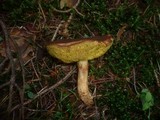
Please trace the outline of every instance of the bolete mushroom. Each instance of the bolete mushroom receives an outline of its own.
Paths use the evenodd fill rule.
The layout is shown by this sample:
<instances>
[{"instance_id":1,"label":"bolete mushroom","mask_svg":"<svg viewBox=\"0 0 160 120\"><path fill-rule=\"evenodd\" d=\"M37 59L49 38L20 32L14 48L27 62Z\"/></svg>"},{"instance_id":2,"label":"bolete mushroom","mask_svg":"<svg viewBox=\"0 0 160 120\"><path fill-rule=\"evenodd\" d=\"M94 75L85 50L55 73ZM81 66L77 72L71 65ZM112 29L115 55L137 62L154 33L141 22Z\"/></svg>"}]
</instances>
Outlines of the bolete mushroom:
<instances>
[{"instance_id":1,"label":"bolete mushroom","mask_svg":"<svg viewBox=\"0 0 160 120\"><path fill-rule=\"evenodd\" d=\"M46 47L50 55L54 57L59 59L64 62L67 63L77 62L78 64L78 83L77 81L78 87L78 92L81 99L85 104L89 106L93 104L93 97L90 92L88 86L88 60L93 60L91 59L97 58L101 56L106 53L106 52L111 46L113 42L113 37L112 39L111 35L104 35L106 36L101 36L90 38L74 39L70 40L66 40L66 39L50 42Z\"/></svg>"}]
</instances>

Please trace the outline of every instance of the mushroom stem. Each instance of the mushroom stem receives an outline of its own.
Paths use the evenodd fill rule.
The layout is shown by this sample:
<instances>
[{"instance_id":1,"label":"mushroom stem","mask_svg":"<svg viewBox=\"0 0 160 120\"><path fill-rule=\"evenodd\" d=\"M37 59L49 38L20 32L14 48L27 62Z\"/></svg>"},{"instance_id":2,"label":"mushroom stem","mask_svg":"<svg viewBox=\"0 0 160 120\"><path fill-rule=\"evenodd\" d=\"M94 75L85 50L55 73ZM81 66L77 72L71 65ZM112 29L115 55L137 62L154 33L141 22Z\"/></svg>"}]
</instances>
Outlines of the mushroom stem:
<instances>
[{"instance_id":1,"label":"mushroom stem","mask_svg":"<svg viewBox=\"0 0 160 120\"><path fill-rule=\"evenodd\" d=\"M93 103L93 97L90 92L88 86L88 61L79 61L78 64L78 91L79 95L82 100L86 105L91 106Z\"/></svg>"}]
</instances>

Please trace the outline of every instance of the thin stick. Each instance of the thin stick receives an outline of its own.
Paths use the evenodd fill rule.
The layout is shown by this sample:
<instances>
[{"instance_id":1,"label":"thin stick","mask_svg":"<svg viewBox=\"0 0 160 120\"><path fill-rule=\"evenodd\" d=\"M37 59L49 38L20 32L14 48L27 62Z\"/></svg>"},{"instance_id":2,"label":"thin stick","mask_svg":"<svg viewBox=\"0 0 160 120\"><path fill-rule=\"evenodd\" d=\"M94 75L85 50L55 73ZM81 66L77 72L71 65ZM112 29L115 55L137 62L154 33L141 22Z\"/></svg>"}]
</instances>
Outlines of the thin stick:
<instances>
[{"instance_id":1,"label":"thin stick","mask_svg":"<svg viewBox=\"0 0 160 120\"><path fill-rule=\"evenodd\" d=\"M40 79L40 78L37 71L36 70L34 64L33 65L33 60L31 60L31 64L33 68L33 72L34 71L37 78Z\"/></svg>"},{"instance_id":2,"label":"thin stick","mask_svg":"<svg viewBox=\"0 0 160 120\"><path fill-rule=\"evenodd\" d=\"M56 30L51 40L52 43L54 41L59 30L65 22L66 21L61 21L57 28L56 29ZM73 17L73 16L72 12L68 19L65 25L63 26L65 26L64 30L65 32L63 33L67 33L68 31L68 29L67 29Z\"/></svg>"},{"instance_id":3,"label":"thin stick","mask_svg":"<svg viewBox=\"0 0 160 120\"><path fill-rule=\"evenodd\" d=\"M85 24L86 29L87 29L92 36L95 36L93 32L91 32L91 31L87 25Z\"/></svg>"},{"instance_id":4,"label":"thin stick","mask_svg":"<svg viewBox=\"0 0 160 120\"><path fill-rule=\"evenodd\" d=\"M85 16L76 9L78 8L74 8L74 9L80 16L84 17Z\"/></svg>"}]
</instances>

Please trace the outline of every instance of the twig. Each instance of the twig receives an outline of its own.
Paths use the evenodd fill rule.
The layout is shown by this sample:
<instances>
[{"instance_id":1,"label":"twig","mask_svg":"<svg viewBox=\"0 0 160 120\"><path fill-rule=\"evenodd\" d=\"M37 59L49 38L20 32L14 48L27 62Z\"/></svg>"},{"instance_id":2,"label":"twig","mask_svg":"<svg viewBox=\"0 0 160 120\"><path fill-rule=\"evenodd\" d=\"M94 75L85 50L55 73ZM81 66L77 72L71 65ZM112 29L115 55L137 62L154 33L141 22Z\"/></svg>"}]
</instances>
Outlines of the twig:
<instances>
[{"instance_id":1,"label":"twig","mask_svg":"<svg viewBox=\"0 0 160 120\"><path fill-rule=\"evenodd\" d=\"M33 60L31 60L31 64L33 68L33 70L37 78L40 79L40 78L37 72L33 63Z\"/></svg>"},{"instance_id":2,"label":"twig","mask_svg":"<svg viewBox=\"0 0 160 120\"><path fill-rule=\"evenodd\" d=\"M9 41L9 37L6 26L5 25L3 21L1 20L0 19L0 24L2 28L3 33L4 33L6 44L6 54L10 61L11 69L11 76L10 81L9 96L9 101L7 111L10 112L12 106L12 102L13 96L12 97L13 88L15 81L15 67L13 59L13 55L12 57L11 52Z\"/></svg>"},{"instance_id":3,"label":"twig","mask_svg":"<svg viewBox=\"0 0 160 120\"><path fill-rule=\"evenodd\" d=\"M76 9L78 8L74 8L74 9L80 16L84 17L85 16Z\"/></svg>"},{"instance_id":4,"label":"twig","mask_svg":"<svg viewBox=\"0 0 160 120\"><path fill-rule=\"evenodd\" d=\"M17 50L18 55L17 55L20 65L20 66L22 73L22 82L23 80L22 90L15 82L15 87L18 89L21 103L21 112L20 116L21 114L21 119L24 120L24 105L23 107L24 99L24 93L25 89L24 91L25 87L24 89L25 85L25 74L24 65L24 61L23 61L21 56L22 56L18 46L16 42L10 38L13 42L14 45Z\"/></svg>"},{"instance_id":5,"label":"twig","mask_svg":"<svg viewBox=\"0 0 160 120\"><path fill-rule=\"evenodd\" d=\"M86 29L87 29L92 36L95 36L93 32L91 32L91 31L87 25L85 24Z\"/></svg>"},{"instance_id":6,"label":"twig","mask_svg":"<svg viewBox=\"0 0 160 120\"><path fill-rule=\"evenodd\" d=\"M6 58L2 61L4 62L1 62L0 67L0 72L1 72L6 62L7 60L8 62L8 58Z\"/></svg>"},{"instance_id":7,"label":"twig","mask_svg":"<svg viewBox=\"0 0 160 120\"><path fill-rule=\"evenodd\" d=\"M72 70L62 79L52 86L47 89L43 90L44 91L38 92L38 93L34 98L23 103L25 104L23 104L24 106L30 103L34 100L48 92L49 92L56 88L63 83L72 75L73 75L74 71L75 73L75 68L74 66L73 70ZM11 112L12 111L20 107L20 105L17 105L13 108L12 108Z\"/></svg>"},{"instance_id":8,"label":"twig","mask_svg":"<svg viewBox=\"0 0 160 120\"><path fill-rule=\"evenodd\" d=\"M91 5L85 0L83 0L85 1L83 2L91 8Z\"/></svg>"},{"instance_id":9,"label":"twig","mask_svg":"<svg viewBox=\"0 0 160 120\"><path fill-rule=\"evenodd\" d=\"M63 25L64 21L61 21L56 30L51 40L52 41L54 41L57 34L61 26Z\"/></svg>"},{"instance_id":10,"label":"twig","mask_svg":"<svg viewBox=\"0 0 160 120\"><path fill-rule=\"evenodd\" d=\"M24 63L24 67L25 66L31 61L37 57L35 56L34 56L28 60Z\"/></svg>"},{"instance_id":11,"label":"twig","mask_svg":"<svg viewBox=\"0 0 160 120\"><path fill-rule=\"evenodd\" d=\"M54 41L59 30L62 26L64 24L64 32L63 32L65 36L68 33L68 27L70 22L70 23L73 17L73 14L71 13L71 15L69 17L66 23L65 23L65 21L62 20L56 29L56 30L51 40L52 43ZM64 23L65 23L65 24Z\"/></svg>"}]
</instances>

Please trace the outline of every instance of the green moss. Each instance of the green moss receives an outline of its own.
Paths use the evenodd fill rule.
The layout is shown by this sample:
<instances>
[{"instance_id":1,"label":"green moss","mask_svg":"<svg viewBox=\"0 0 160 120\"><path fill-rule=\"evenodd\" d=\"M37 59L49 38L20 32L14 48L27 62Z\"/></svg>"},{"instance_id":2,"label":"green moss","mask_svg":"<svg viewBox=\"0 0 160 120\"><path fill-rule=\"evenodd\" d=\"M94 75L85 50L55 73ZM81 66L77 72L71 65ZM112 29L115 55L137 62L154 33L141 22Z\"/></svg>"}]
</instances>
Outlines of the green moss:
<instances>
[{"instance_id":1,"label":"green moss","mask_svg":"<svg viewBox=\"0 0 160 120\"><path fill-rule=\"evenodd\" d=\"M135 95L131 96L129 88L125 85L127 84L119 80L114 83L109 83L105 84L105 88L107 88L103 90L101 94L103 94L103 97L100 98L99 102L97 102L99 105L99 107L104 106L105 106L109 109L108 113L109 119L119 118L118 119L130 120L135 119L135 115L136 116L140 119L144 118L146 116L143 113L142 109L141 111L141 104L138 97Z\"/></svg>"}]
</instances>

